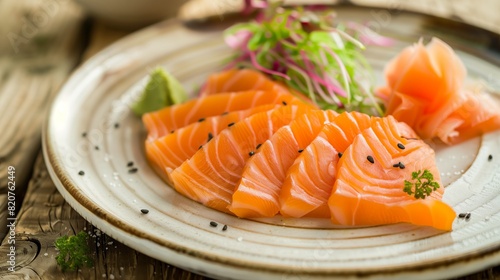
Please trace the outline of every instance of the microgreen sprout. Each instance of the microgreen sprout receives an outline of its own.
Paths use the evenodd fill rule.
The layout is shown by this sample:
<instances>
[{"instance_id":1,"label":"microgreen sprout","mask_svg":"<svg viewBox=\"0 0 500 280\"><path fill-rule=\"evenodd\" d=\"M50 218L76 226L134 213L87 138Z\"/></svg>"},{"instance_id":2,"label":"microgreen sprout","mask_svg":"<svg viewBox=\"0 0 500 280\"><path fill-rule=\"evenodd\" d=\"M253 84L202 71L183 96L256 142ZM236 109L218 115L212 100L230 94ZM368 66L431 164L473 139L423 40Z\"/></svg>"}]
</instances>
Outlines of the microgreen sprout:
<instances>
[{"instance_id":1,"label":"microgreen sprout","mask_svg":"<svg viewBox=\"0 0 500 280\"><path fill-rule=\"evenodd\" d=\"M373 78L370 67L362 52L366 48L362 38L375 32L362 32L369 29L359 24L343 23L337 23L335 13L330 10L325 9L297 7L291 8L285 8L271 4L262 5L263 12L253 21L234 25L225 31L225 39L227 44L238 52L228 67L243 66L256 69L269 75L275 79L304 94L322 109L333 109L339 111L350 111L355 110L375 115L383 115L380 102L372 93L370 86L373 82ZM376 39L367 43L387 43L388 39L379 35ZM261 8L254 5L253 8Z\"/></svg>"}]
</instances>

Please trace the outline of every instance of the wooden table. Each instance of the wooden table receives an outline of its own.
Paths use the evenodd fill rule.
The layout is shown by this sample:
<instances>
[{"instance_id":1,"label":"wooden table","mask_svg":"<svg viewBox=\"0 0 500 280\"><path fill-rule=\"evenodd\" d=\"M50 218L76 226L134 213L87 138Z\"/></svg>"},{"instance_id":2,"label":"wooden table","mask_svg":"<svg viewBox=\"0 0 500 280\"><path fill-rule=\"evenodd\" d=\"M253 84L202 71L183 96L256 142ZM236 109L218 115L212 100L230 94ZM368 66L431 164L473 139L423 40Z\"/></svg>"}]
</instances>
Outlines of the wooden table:
<instances>
[{"instance_id":1,"label":"wooden table","mask_svg":"<svg viewBox=\"0 0 500 280\"><path fill-rule=\"evenodd\" d=\"M69 1L20 0L16 1L0 1L0 116L0 239L2 243L0 249L0 278L53 279L208 279L151 258L112 239L87 222L66 203L50 179L40 151L40 137L46 113L52 100L66 79L76 67L101 49L131 32L110 28L98 21L88 18L81 8ZM417 1L392 1L392 3L412 3L414 9L433 12L443 16L458 15L463 20L500 33L500 19L495 12L500 10L499 1L485 0L483 9L473 1L441 1L441 5L433 6L432 1L420 1L421 6L414 6ZM91 236L91 249L95 264L92 268L83 268L75 272L62 272L55 262L56 250L53 242L62 235L72 235L82 230L87 231ZM15 202L17 218L15 230L16 248L16 267L14 272L8 271L8 264L5 260L9 252L8 233L9 213L7 207L9 196ZM201 16L205 13L222 13L224 9L235 9L236 5L222 5L228 1L220 0L221 5L205 0L194 0L184 11L184 15ZM497 266L459 279L500 279L500 266ZM15 195L8 193L8 166L15 168ZM381 4L378 0L352 1L359 3Z\"/></svg>"}]
</instances>

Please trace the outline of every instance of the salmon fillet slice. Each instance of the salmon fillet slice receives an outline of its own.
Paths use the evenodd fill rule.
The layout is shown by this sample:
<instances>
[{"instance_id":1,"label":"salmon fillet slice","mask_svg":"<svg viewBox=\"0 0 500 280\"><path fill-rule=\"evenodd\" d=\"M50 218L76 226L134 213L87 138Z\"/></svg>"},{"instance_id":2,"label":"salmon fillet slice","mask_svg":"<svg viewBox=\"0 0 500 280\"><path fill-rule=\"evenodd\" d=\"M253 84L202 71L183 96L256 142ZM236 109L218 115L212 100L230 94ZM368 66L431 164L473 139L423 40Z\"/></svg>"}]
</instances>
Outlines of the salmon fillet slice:
<instances>
[{"instance_id":1,"label":"salmon fillet slice","mask_svg":"<svg viewBox=\"0 0 500 280\"><path fill-rule=\"evenodd\" d=\"M330 196L333 185L335 181L337 169L337 162L345 150L349 147L356 136L371 125L373 118L365 114L354 112L344 112L325 125L317 136L304 150L296 159L288 171L281 190L280 197L280 211L283 216L296 218L306 216L313 217L326 218L330 218L330 211L327 202Z\"/></svg>"},{"instance_id":2,"label":"salmon fillet slice","mask_svg":"<svg viewBox=\"0 0 500 280\"><path fill-rule=\"evenodd\" d=\"M328 203L331 213L331 219L334 224L354 226L366 226L404 222L425 226L431 226L443 230L451 230L452 223L456 216L455 211L441 200L444 191L440 179L440 174L435 163L434 152L424 141L415 138L406 124L398 122L390 116L383 118L376 119L370 128L366 129L355 138L351 146L347 148L337 166L338 174ZM441 187L432 192L423 199L418 199L404 191L405 181L416 182L412 177L413 171L422 173L426 170L432 174L435 181L439 183Z\"/></svg>"},{"instance_id":3,"label":"salmon fillet slice","mask_svg":"<svg viewBox=\"0 0 500 280\"><path fill-rule=\"evenodd\" d=\"M277 109L252 115L230 126L206 144L180 166L172 171L170 177L176 190L180 193L209 207L225 212L230 212L227 208L231 203L231 199L235 188L241 177L244 166L250 157L257 152L257 145L266 141L281 127L288 124L298 116L311 110L309 106L284 105Z\"/></svg>"},{"instance_id":4,"label":"salmon fillet slice","mask_svg":"<svg viewBox=\"0 0 500 280\"><path fill-rule=\"evenodd\" d=\"M254 155L249 159L244 167L241 180L234 193L232 199L232 203L229 210L239 217L271 217L276 215L280 211L279 199L281 188L287 172L290 167L299 154L303 151L317 135L325 124L335 118L339 114L330 110L314 110L298 117L289 124L281 128L268 140L263 143L259 148L259 153Z\"/></svg>"}]
</instances>

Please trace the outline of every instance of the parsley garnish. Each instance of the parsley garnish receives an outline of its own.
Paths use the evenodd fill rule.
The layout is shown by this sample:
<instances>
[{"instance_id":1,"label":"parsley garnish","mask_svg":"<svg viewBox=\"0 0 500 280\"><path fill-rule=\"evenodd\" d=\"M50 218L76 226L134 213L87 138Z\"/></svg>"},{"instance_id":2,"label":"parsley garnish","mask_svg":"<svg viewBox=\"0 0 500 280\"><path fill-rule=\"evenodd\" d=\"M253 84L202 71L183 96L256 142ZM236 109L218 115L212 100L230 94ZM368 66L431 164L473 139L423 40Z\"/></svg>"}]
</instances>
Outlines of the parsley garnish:
<instances>
[{"instance_id":1,"label":"parsley garnish","mask_svg":"<svg viewBox=\"0 0 500 280\"><path fill-rule=\"evenodd\" d=\"M413 195L417 199L425 199L431 192L436 190L440 187L439 183L434 181L434 177L432 173L428 170L422 171L421 170L412 172L412 180L415 182L411 182L405 179L403 191L409 195Z\"/></svg>"},{"instance_id":2,"label":"parsley garnish","mask_svg":"<svg viewBox=\"0 0 500 280\"><path fill-rule=\"evenodd\" d=\"M61 267L62 271L74 271L84 266L91 267L93 264L93 259L89 256L90 250L87 244L88 235L85 231L80 231L77 235L71 236L63 236L59 238L55 241L55 245L59 252L56 258L57 264Z\"/></svg>"}]
</instances>

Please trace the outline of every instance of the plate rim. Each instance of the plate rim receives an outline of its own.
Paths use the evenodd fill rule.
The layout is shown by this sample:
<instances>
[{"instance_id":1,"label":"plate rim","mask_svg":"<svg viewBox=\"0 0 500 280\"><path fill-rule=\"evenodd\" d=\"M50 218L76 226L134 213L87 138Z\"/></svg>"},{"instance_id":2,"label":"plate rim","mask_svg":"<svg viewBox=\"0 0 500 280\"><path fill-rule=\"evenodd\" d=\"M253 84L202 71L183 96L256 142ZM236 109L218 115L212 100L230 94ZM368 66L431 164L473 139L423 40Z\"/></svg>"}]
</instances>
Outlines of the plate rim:
<instances>
[{"instance_id":1,"label":"plate rim","mask_svg":"<svg viewBox=\"0 0 500 280\"><path fill-rule=\"evenodd\" d=\"M105 211L98 205L94 203L79 191L78 187L67 174L57 154L48 130L52 119L52 104L42 131L42 148L45 162L54 183L59 191L74 210L92 224L101 223L109 223L113 228L112 232L103 229L99 229L114 238L121 235L125 239L117 240L130 247L147 255L153 255L134 245L133 239L142 239L160 246L165 249L174 253L185 255L189 258L194 258L208 265L221 265L251 270L257 269L274 274L295 273L302 275L317 277L341 277L350 276L365 277L386 276L399 277L405 273L428 271L435 271L452 272L447 275L462 275L464 271L471 272L478 271L495 263L500 263L500 244L492 247L462 256L440 260L430 265L429 263L419 264L409 267L400 267L387 269L358 272L354 270L345 272L333 269L309 270L305 271L299 267L291 267L283 268L276 266L274 268L257 266L243 261L234 260L227 258L211 257L206 254L178 244L174 244L165 240L160 240L149 234L137 230L111 213ZM108 60L112 55L117 54L123 45L127 45L142 37L151 37L156 30L163 30L183 26L182 20L170 19L156 24L130 34L110 45L96 54L74 71L59 91L52 103L57 99L59 95L73 84L79 84L77 77L81 76L94 67ZM224 274L214 274L208 271L197 271L174 261L158 258L158 259L200 274L213 276L224 277ZM477 269L468 271L464 268L475 264ZM483 259L490 259L489 263Z\"/></svg>"}]
</instances>

